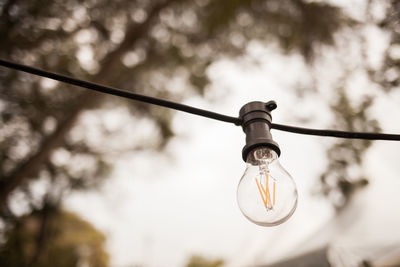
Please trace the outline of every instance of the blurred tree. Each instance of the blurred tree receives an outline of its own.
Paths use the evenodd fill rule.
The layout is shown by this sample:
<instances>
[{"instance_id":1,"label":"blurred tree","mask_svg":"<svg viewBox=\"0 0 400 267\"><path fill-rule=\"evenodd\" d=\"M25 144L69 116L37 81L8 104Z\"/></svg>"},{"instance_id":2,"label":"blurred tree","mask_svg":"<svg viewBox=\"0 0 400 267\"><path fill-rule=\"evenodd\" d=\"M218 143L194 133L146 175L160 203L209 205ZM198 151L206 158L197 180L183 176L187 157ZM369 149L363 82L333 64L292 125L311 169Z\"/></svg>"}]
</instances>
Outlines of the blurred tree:
<instances>
[{"instance_id":1,"label":"blurred tree","mask_svg":"<svg viewBox=\"0 0 400 267\"><path fill-rule=\"evenodd\" d=\"M378 121L372 118L369 109L374 103L374 96L366 93L357 97L362 100L357 104L348 94L347 86L353 77L363 72L369 81L369 87L375 87L387 92L399 89L400 71L400 27L398 23L400 19L400 2L389 0L384 1L368 0L365 11L364 21L358 21L358 26L352 30L353 36L347 43L356 42L361 44L358 58L354 55L347 61L339 59L344 70L344 74L338 82L337 98L331 106L334 116L333 128L352 131L364 131L377 132L381 130ZM329 199L338 212L346 206L355 190L368 185L368 178L362 169L363 157L372 143L364 140L345 140L338 141L328 149L328 165L325 172L320 177L321 192ZM370 48L371 44L366 35L371 28L381 32L389 37L386 49L383 51L382 60L374 63L371 57L377 57L376 53L372 56ZM350 47L336 47L350 54ZM382 15L376 15L376 10L383 10Z\"/></svg>"},{"instance_id":2,"label":"blurred tree","mask_svg":"<svg viewBox=\"0 0 400 267\"><path fill-rule=\"evenodd\" d=\"M59 210L57 207L47 206L41 210L32 212L29 216L24 216L18 219L13 230L8 233L6 237L7 241L0 251L0 261L3 266L15 267L24 266L52 267L55 266L63 267L78 266L89 266L104 267L108 266L108 255L104 249L105 237L89 223L83 220L73 213Z\"/></svg>"},{"instance_id":3,"label":"blurred tree","mask_svg":"<svg viewBox=\"0 0 400 267\"><path fill-rule=\"evenodd\" d=\"M361 165L363 160L363 156L370 146L372 142L368 140L344 139L337 142L329 148L327 152L328 160L328 165L325 172L321 176L321 191L331 202L338 211L342 209L349 202L354 191L368 185L368 178L363 173ZM378 132L380 129L376 120L370 119L366 112L373 102L371 98L367 97L362 101L358 106L353 105L343 89L339 89L338 98L337 102L332 105L335 121L334 128L358 132Z\"/></svg>"},{"instance_id":4,"label":"blurred tree","mask_svg":"<svg viewBox=\"0 0 400 267\"><path fill-rule=\"evenodd\" d=\"M284 52L298 52L311 60L319 44L333 45L333 34L344 25L352 22L344 17L337 8L325 3L296 0L209 1L205 0L189 1L177 0L141 1L116 1L94 0L81 2L76 0L44 2L39 0L25 1L9 1L0 1L0 33L3 38L0 47L0 56L11 60L142 93L174 100L179 100L190 92L203 93L208 82L205 70L213 62L223 57L241 55L249 39L267 43L276 42L280 44ZM129 127L126 121L116 127L110 127L107 123L85 111L92 110L93 114L103 115L100 110L120 108L125 101L53 82L29 75L3 69L0 73L0 108L1 112L0 147L0 196L1 216L6 224L15 221L17 217L42 208L45 198L54 205L61 201L63 195L71 190L92 188L101 182L101 178L106 176L110 163L121 151L148 148L161 149L173 134L169 124L171 116L168 111L140 103L130 103L126 105L132 113L131 124L145 131L143 124L152 126L147 138L134 138L129 142L112 142L114 135L119 141L126 140L117 134ZM176 83L185 87L188 91L176 91Z\"/></svg>"},{"instance_id":5,"label":"blurred tree","mask_svg":"<svg viewBox=\"0 0 400 267\"><path fill-rule=\"evenodd\" d=\"M215 260L213 260L207 259L201 256L193 255L195 256L192 256L186 266L189 267L218 267L223 265L224 263L224 261L219 259Z\"/></svg>"},{"instance_id":6,"label":"blurred tree","mask_svg":"<svg viewBox=\"0 0 400 267\"><path fill-rule=\"evenodd\" d=\"M370 16L374 23L380 27L385 33L389 35L389 43L387 48L384 52L384 62L379 68L369 68L370 74L373 80L383 87L383 89L390 92L394 89L399 89L400 85L400 28L399 24L400 16L400 2L395 0L390 0L384 1L385 11L385 16L374 19L373 15L371 14ZM371 1L369 10L372 14L372 7L375 5L379 4L379 1Z\"/></svg>"}]
</instances>

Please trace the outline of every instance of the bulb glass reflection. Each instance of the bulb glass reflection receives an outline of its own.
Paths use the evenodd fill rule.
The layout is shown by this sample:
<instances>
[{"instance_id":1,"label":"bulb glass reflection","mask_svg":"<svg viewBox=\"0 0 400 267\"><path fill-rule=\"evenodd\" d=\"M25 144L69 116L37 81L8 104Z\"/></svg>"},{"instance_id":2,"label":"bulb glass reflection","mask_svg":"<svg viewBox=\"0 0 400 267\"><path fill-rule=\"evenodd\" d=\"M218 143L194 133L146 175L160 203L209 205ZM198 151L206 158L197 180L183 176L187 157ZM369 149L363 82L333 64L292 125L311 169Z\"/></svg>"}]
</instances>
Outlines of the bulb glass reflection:
<instances>
[{"instance_id":1,"label":"bulb glass reflection","mask_svg":"<svg viewBox=\"0 0 400 267\"><path fill-rule=\"evenodd\" d=\"M291 176L279 163L278 156L276 152L267 147L258 147L249 153L246 161L247 167L245 172L239 183L237 191L237 198L239 207L244 216L252 222L261 226L274 226L282 223L289 219L296 209L297 203L297 188Z\"/></svg>"}]
</instances>

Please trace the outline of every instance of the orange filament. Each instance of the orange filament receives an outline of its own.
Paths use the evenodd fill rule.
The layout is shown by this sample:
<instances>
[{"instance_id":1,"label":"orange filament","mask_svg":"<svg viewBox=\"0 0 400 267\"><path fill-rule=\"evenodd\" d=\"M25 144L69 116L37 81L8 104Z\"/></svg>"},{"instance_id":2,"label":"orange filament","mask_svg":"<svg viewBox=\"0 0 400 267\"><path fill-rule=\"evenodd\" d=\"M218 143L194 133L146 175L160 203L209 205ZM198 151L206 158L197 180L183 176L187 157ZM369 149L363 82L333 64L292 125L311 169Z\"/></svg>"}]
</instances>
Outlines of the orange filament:
<instances>
[{"instance_id":1,"label":"orange filament","mask_svg":"<svg viewBox=\"0 0 400 267\"><path fill-rule=\"evenodd\" d=\"M258 181L257 178L255 178L257 185L258 188L264 204L267 209L267 201L265 200L263 192L262 192ZM262 184L261 185L262 187Z\"/></svg>"},{"instance_id":2,"label":"orange filament","mask_svg":"<svg viewBox=\"0 0 400 267\"><path fill-rule=\"evenodd\" d=\"M258 189L265 207L268 209L269 208L268 205L269 203L271 206L271 202L269 192L269 175L270 174L266 173L266 185L265 189L262 183L258 181L257 176L255 179ZM276 182L277 181L273 180L273 195L272 206L276 205L275 204L276 198Z\"/></svg>"},{"instance_id":3,"label":"orange filament","mask_svg":"<svg viewBox=\"0 0 400 267\"><path fill-rule=\"evenodd\" d=\"M266 196L269 202L271 202L270 196L269 193L269 173L265 173L266 177L266 189L265 193L266 191Z\"/></svg>"},{"instance_id":4,"label":"orange filament","mask_svg":"<svg viewBox=\"0 0 400 267\"><path fill-rule=\"evenodd\" d=\"M266 201L268 204L269 197L268 190L266 190L261 182L260 181L261 187L265 195Z\"/></svg>"},{"instance_id":5,"label":"orange filament","mask_svg":"<svg viewBox=\"0 0 400 267\"><path fill-rule=\"evenodd\" d=\"M273 187L273 205L275 205L275 186L276 182L274 180Z\"/></svg>"}]
</instances>

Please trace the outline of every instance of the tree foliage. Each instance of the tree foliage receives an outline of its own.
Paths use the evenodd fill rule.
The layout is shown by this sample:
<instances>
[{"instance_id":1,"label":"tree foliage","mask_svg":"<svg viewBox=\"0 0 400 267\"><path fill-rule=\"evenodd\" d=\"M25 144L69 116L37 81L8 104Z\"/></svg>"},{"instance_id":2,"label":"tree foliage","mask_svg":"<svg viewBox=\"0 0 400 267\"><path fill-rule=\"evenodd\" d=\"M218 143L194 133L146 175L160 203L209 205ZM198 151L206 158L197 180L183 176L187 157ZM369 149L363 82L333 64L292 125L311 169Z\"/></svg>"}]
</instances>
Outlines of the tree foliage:
<instances>
[{"instance_id":1,"label":"tree foliage","mask_svg":"<svg viewBox=\"0 0 400 267\"><path fill-rule=\"evenodd\" d=\"M386 13L385 11L386 16L382 18L378 19L374 21L381 29L389 35L389 44L387 48L384 53L384 61L381 67L377 69L371 69L369 70L373 80L382 86L384 90L388 91L392 91L394 89L399 89L400 83L400 27L398 22L400 18L400 5L399 1L393 0L385 1ZM376 4L378 1L372 1L371 5Z\"/></svg>"},{"instance_id":2,"label":"tree foliage","mask_svg":"<svg viewBox=\"0 0 400 267\"><path fill-rule=\"evenodd\" d=\"M344 207L349 202L354 191L368 185L368 177L364 175L361 169L364 154L371 145L372 142L368 140L361 140L345 139L337 142L327 150L327 154L329 161L326 170L321 176L321 191L331 202L335 208L339 210ZM335 121L335 128L356 132L378 132L380 129L377 121L373 119L369 118L367 111L373 102L371 98L367 97L357 106L353 105L346 94L343 90L339 90L339 96L337 102L332 105L332 109L334 113Z\"/></svg>"},{"instance_id":3,"label":"tree foliage","mask_svg":"<svg viewBox=\"0 0 400 267\"><path fill-rule=\"evenodd\" d=\"M360 45L357 57L350 57L349 61L343 61L344 74L337 87L337 99L331 105L335 122L333 128L351 131L380 132L379 122L370 115L369 110L373 105L376 97L367 93L360 95L356 101L350 97L346 87L354 75L365 74L371 88L375 87L387 93L399 89L400 59L400 39L398 22L400 18L399 1L367 1L364 17L364 21L359 21L358 26L349 31L354 35L348 42L356 42ZM331 202L338 212L348 204L354 191L367 185L369 177L362 170L364 155L373 142L362 140L339 140L327 150L327 156L329 162L325 172L320 177L321 191ZM373 27L390 37L386 48L383 52L383 59L378 63L372 64L370 59L371 55L370 44L363 34L364 30ZM380 7L384 12L384 16L376 16L373 11ZM338 47L337 49L348 49L348 47ZM353 102L360 102L359 104Z\"/></svg>"},{"instance_id":4,"label":"tree foliage","mask_svg":"<svg viewBox=\"0 0 400 267\"><path fill-rule=\"evenodd\" d=\"M219 259L213 260L208 259L201 256L193 255L195 256L192 256L186 266L189 267L219 267L223 265L224 263L224 261Z\"/></svg>"},{"instance_id":5,"label":"tree foliage","mask_svg":"<svg viewBox=\"0 0 400 267\"><path fill-rule=\"evenodd\" d=\"M13 229L6 236L7 241L0 251L0 259L2 265L11 267L24 266L40 267L53 266L67 267L72 266L90 266L103 267L108 266L108 255L105 251L104 246L105 239L104 235L97 230L90 224L73 213L65 211L61 211L52 207L46 207L44 210L34 212L28 216L24 216L18 219Z\"/></svg>"}]
</instances>

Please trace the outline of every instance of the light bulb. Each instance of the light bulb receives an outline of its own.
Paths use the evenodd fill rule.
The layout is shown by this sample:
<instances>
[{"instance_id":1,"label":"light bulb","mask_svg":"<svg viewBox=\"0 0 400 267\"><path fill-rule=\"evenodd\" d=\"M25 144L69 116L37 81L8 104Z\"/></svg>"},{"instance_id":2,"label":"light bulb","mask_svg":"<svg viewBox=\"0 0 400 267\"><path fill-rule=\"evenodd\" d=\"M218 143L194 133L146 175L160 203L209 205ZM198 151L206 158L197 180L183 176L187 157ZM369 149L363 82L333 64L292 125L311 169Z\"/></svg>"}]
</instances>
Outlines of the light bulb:
<instances>
[{"instance_id":1,"label":"light bulb","mask_svg":"<svg viewBox=\"0 0 400 267\"><path fill-rule=\"evenodd\" d=\"M247 167L239 183L237 190L237 199L239 207L244 216L252 222L261 226L274 226L282 223L289 219L296 209L298 196L296 186L290 174L283 168L279 162L277 153L268 147L264 146L260 146L255 148L248 153L246 161Z\"/></svg>"}]
</instances>

